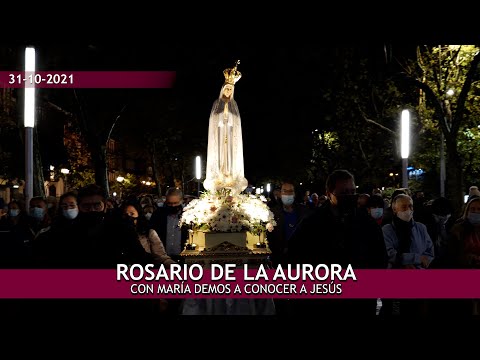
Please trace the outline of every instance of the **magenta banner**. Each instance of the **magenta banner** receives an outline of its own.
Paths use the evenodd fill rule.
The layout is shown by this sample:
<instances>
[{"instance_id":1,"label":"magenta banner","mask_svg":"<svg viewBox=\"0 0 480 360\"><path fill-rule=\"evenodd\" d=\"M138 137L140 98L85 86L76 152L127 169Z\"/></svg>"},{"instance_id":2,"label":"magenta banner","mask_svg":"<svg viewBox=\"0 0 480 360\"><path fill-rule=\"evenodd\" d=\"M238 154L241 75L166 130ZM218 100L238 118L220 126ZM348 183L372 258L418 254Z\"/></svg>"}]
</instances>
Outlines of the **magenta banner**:
<instances>
[{"instance_id":1,"label":"magenta banner","mask_svg":"<svg viewBox=\"0 0 480 360\"><path fill-rule=\"evenodd\" d=\"M355 280L351 278L342 280L338 278L332 280L330 276L321 281L301 278L306 274L300 272L299 280L289 280L294 274L287 275L287 281L276 275L276 270L266 270L262 272L255 270L234 270L229 275L216 273L209 270L192 272L179 267L179 271L172 277L169 270L159 274L157 269L152 272L153 276L142 275L139 268L127 273L127 280L115 270L0 270L0 298L20 299L71 298L81 299L120 298L130 298L134 299L149 298L308 298L455 298L480 298L480 270L355 270Z\"/></svg>"},{"instance_id":2,"label":"magenta banner","mask_svg":"<svg viewBox=\"0 0 480 360\"><path fill-rule=\"evenodd\" d=\"M176 71L39 71L35 72L15 71L0 71L0 88L101 88L173 88L176 76Z\"/></svg>"}]
</instances>

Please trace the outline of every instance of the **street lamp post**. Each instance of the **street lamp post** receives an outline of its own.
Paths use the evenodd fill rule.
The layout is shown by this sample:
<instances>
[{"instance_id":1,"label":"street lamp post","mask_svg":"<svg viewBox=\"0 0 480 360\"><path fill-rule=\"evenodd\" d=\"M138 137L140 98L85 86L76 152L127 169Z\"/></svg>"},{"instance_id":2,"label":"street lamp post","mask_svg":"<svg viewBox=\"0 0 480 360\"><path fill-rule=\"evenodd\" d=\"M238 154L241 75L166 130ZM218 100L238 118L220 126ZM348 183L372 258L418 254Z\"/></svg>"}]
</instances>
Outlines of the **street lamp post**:
<instances>
[{"instance_id":1,"label":"street lamp post","mask_svg":"<svg viewBox=\"0 0 480 360\"><path fill-rule=\"evenodd\" d=\"M123 185L122 187L123 181L126 179L123 176L119 175L116 179L116 180L120 185L120 198L122 198L123 194Z\"/></svg>"},{"instance_id":2,"label":"street lamp post","mask_svg":"<svg viewBox=\"0 0 480 360\"><path fill-rule=\"evenodd\" d=\"M68 175L70 171L68 170L70 169L63 168L59 171L63 174L64 174L65 180L65 192L67 191L68 187L67 175Z\"/></svg>"},{"instance_id":3,"label":"street lamp post","mask_svg":"<svg viewBox=\"0 0 480 360\"><path fill-rule=\"evenodd\" d=\"M127 104L126 103L114 121L109 131L105 144L104 150L105 168L105 175L106 179L105 188L107 196L109 196L110 190L109 185L108 170L109 166L108 161L108 147L111 135L114 128L122 113L123 113L127 106Z\"/></svg>"},{"instance_id":4,"label":"street lamp post","mask_svg":"<svg viewBox=\"0 0 480 360\"><path fill-rule=\"evenodd\" d=\"M407 169L408 165L409 149L410 142L409 135L410 137L409 131L410 115L408 110L403 110L401 117L401 146L402 168L402 187L408 188L408 176Z\"/></svg>"},{"instance_id":5,"label":"street lamp post","mask_svg":"<svg viewBox=\"0 0 480 360\"><path fill-rule=\"evenodd\" d=\"M201 170L201 158L200 156L196 156L196 172L197 186L198 186L197 191L197 195L199 198L200 194L200 188Z\"/></svg>"},{"instance_id":6,"label":"street lamp post","mask_svg":"<svg viewBox=\"0 0 480 360\"><path fill-rule=\"evenodd\" d=\"M445 149L444 145L445 139L443 131L441 131L440 146L440 195L441 197L445 197L445 188L446 172L445 153ZM445 94L449 97L453 96L455 92L453 89L449 89ZM444 104L443 101L442 104Z\"/></svg>"},{"instance_id":7,"label":"street lamp post","mask_svg":"<svg viewBox=\"0 0 480 360\"><path fill-rule=\"evenodd\" d=\"M25 187L25 200L28 207L30 199L33 197L33 130L35 123L35 92L34 81L30 81L31 85L25 82L24 117L25 135L25 178L26 182ZM25 77L28 79L35 79L35 48L31 47L26 47L25 52Z\"/></svg>"}]
</instances>

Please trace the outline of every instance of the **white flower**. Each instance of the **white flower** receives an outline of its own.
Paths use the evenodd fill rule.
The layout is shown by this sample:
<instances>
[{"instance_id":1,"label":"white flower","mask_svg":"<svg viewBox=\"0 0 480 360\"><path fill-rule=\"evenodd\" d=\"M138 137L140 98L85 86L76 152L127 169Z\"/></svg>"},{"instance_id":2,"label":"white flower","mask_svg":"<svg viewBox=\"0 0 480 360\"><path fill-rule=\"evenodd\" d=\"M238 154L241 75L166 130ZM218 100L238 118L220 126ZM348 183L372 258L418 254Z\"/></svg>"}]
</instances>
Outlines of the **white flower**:
<instances>
[{"instance_id":1,"label":"white flower","mask_svg":"<svg viewBox=\"0 0 480 360\"><path fill-rule=\"evenodd\" d=\"M266 230L271 231L276 224L273 214L265 203L266 199L262 196L248 195L241 194L232 196L228 191L222 191L215 194L206 193L202 194L201 198L192 201L185 207L180 221L180 225L185 225L197 230L227 232L233 232L248 231L257 232Z\"/></svg>"}]
</instances>

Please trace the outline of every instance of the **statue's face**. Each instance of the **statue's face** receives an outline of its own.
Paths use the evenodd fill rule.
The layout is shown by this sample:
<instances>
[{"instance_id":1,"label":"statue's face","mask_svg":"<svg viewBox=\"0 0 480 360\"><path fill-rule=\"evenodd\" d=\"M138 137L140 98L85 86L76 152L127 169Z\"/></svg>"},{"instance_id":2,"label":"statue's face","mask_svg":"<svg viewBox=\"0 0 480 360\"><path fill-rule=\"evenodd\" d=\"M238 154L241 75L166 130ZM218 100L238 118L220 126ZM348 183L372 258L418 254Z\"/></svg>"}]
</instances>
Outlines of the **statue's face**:
<instances>
[{"instance_id":1,"label":"statue's face","mask_svg":"<svg viewBox=\"0 0 480 360\"><path fill-rule=\"evenodd\" d=\"M232 94L233 90L233 86L229 84L225 85L223 93L223 94L226 98L230 98Z\"/></svg>"}]
</instances>

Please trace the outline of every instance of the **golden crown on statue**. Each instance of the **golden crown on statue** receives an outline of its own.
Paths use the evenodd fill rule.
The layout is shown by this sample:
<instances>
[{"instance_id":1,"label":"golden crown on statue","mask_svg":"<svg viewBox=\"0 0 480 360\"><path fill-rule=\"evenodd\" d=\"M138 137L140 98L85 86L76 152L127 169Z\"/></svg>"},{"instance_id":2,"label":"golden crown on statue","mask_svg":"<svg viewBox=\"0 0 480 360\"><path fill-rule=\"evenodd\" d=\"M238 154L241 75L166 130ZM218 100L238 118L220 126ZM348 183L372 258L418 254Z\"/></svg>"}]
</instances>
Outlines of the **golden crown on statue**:
<instances>
[{"instance_id":1,"label":"golden crown on statue","mask_svg":"<svg viewBox=\"0 0 480 360\"><path fill-rule=\"evenodd\" d=\"M241 74L238 70L237 72L237 67L240 63L240 60L237 60L234 67L233 68L229 68L224 70L225 82L226 83L233 85L240 79L242 75Z\"/></svg>"}]
</instances>

